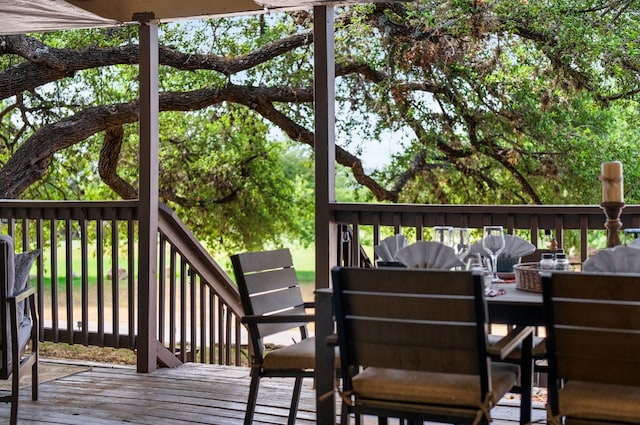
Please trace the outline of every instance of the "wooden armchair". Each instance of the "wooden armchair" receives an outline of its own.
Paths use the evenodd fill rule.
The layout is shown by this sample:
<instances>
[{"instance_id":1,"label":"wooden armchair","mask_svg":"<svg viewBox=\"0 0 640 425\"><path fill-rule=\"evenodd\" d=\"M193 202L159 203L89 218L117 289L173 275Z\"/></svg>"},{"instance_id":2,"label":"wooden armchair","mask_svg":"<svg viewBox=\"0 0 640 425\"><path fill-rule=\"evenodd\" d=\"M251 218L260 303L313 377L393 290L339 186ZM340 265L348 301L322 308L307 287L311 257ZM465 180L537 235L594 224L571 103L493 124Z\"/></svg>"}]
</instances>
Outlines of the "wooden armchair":
<instances>
[{"instance_id":1,"label":"wooden armchair","mask_svg":"<svg viewBox=\"0 0 640 425\"><path fill-rule=\"evenodd\" d=\"M38 400L38 318L36 308L36 297L35 288L28 288L28 273L35 257L34 253L25 253L15 257L13 239L7 235L0 235L0 378L5 380L12 379L12 389L9 395L0 396L0 401L11 403L10 425L17 424L19 396L19 381L26 368L31 367L32 379L32 400ZM21 264L16 269L16 259Z\"/></svg>"},{"instance_id":2,"label":"wooden armchair","mask_svg":"<svg viewBox=\"0 0 640 425\"><path fill-rule=\"evenodd\" d=\"M519 366L514 364L492 362L487 350L487 318L482 277L466 271L447 271L404 269L372 269L336 268L332 271L338 344L342 366L342 397L350 413L399 418L411 422L429 421L462 424L489 423L491 408L512 388L518 378ZM534 331L531 327L508 336L500 351L503 358ZM349 421L343 414L343 425Z\"/></svg>"},{"instance_id":3,"label":"wooden armchair","mask_svg":"<svg viewBox=\"0 0 640 425\"><path fill-rule=\"evenodd\" d=\"M640 424L640 274L569 273L542 274L542 280L547 336L547 353L549 364L548 410L550 424L573 423L582 425L593 424Z\"/></svg>"},{"instance_id":4,"label":"wooden armchair","mask_svg":"<svg viewBox=\"0 0 640 425\"><path fill-rule=\"evenodd\" d=\"M251 357L251 381L244 424L251 425L253 418L261 377L291 377L295 379L289 414L288 425L294 425L303 377L314 377L315 359L315 338L309 338L307 323L315 320L315 315L307 314L306 308L313 307L313 303L304 303L295 272L290 252L287 248L270 251L245 253L233 255L231 259L245 314L241 321L247 326L252 350ZM263 339L271 335L298 328L300 339L294 344L270 351L264 349Z\"/></svg>"}]
</instances>

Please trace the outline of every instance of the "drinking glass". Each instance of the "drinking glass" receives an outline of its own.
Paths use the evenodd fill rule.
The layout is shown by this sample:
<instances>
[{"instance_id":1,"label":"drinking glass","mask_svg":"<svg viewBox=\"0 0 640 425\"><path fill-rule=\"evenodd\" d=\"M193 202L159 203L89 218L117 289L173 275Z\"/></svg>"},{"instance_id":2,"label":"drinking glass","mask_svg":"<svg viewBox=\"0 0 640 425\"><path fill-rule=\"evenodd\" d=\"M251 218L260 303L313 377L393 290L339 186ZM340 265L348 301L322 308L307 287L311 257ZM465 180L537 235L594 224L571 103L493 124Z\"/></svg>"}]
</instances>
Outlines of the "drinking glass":
<instances>
[{"instance_id":1,"label":"drinking glass","mask_svg":"<svg viewBox=\"0 0 640 425\"><path fill-rule=\"evenodd\" d=\"M456 253L461 260L464 261L468 255L470 250L470 232L469 228L453 228L453 247Z\"/></svg>"},{"instance_id":2,"label":"drinking glass","mask_svg":"<svg viewBox=\"0 0 640 425\"><path fill-rule=\"evenodd\" d=\"M638 228L628 228L624 230L624 235L623 246L627 246L631 245L634 240L639 238L640 234L640 229Z\"/></svg>"},{"instance_id":3,"label":"drinking glass","mask_svg":"<svg viewBox=\"0 0 640 425\"><path fill-rule=\"evenodd\" d=\"M497 269L497 257L501 254L505 247L505 242L503 226L484 226L482 244L484 250L490 254L493 277L492 282L503 282L498 276Z\"/></svg>"},{"instance_id":4,"label":"drinking glass","mask_svg":"<svg viewBox=\"0 0 640 425\"><path fill-rule=\"evenodd\" d=\"M432 229L434 229L433 240L444 244L450 247L453 247L452 239L453 237L453 227L449 226L436 226Z\"/></svg>"}]
</instances>

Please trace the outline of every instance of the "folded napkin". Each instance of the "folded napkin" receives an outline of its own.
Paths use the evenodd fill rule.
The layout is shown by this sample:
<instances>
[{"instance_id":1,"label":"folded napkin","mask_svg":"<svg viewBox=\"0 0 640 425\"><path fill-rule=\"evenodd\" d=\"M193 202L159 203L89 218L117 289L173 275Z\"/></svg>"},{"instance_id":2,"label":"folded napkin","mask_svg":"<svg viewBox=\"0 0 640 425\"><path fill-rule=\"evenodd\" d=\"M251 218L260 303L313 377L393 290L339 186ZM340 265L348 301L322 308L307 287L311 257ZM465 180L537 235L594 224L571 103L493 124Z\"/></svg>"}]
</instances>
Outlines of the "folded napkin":
<instances>
[{"instance_id":1,"label":"folded napkin","mask_svg":"<svg viewBox=\"0 0 640 425\"><path fill-rule=\"evenodd\" d=\"M638 248L640 249L640 238L634 238L628 245L629 247Z\"/></svg>"},{"instance_id":2,"label":"folded napkin","mask_svg":"<svg viewBox=\"0 0 640 425\"><path fill-rule=\"evenodd\" d=\"M374 246L374 252L382 261L387 262L392 262L397 261L395 257L399 250L400 250L408 245L408 242L405 236L401 234L397 234L386 238L381 241L379 245Z\"/></svg>"},{"instance_id":3,"label":"folded napkin","mask_svg":"<svg viewBox=\"0 0 640 425\"><path fill-rule=\"evenodd\" d=\"M532 243L514 235L506 234L504 235L505 243L505 247L500 256L501 257L519 258L530 254L534 252L536 248ZM470 250L471 254L478 253L484 256L488 256L491 254L483 249L482 239L472 245ZM489 240L490 243L499 238L496 236L492 236Z\"/></svg>"},{"instance_id":4,"label":"folded napkin","mask_svg":"<svg viewBox=\"0 0 640 425\"><path fill-rule=\"evenodd\" d=\"M454 249L442 243L433 241L420 241L402 248L396 255L396 260L401 262L409 268L432 269L438 269L445 270L460 266L464 266L464 262L459 259L454 250Z\"/></svg>"},{"instance_id":5,"label":"folded napkin","mask_svg":"<svg viewBox=\"0 0 640 425\"><path fill-rule=\"evenodd\" d=\"M629 273L640 273L640 251L637 247L623 246L616 246L618 247L609 248L598 251L584 262L582 266L582 271L587 272Z\"/></svg>"}]
</instances>

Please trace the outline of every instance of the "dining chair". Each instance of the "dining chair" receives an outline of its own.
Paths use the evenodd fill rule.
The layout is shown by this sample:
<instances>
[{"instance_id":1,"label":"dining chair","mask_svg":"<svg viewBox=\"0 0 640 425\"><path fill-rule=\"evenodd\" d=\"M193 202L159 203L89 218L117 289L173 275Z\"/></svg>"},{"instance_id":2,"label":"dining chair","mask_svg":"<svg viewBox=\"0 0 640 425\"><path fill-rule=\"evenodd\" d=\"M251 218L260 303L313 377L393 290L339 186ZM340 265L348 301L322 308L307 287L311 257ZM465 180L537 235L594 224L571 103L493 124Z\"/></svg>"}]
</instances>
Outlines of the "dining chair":
<instances>
[{"instance_id":1,"label":"dining chair","mask_svg":"<svg viewBox=\"0 0 640 425\"><path fill-rule=\"evenodd\" d=\"M492 361L487 350L487 316L482 277L469 271L450 271L415 269L393 269L333 268L332 273L338 346L342 368L342 400L349 414L395 418L415 423L425 421L464 424L485 424L491 421L491 410L516 382L519 372L519 365ZM508 335L501 346L501 357L506 357L513 348L532 333L534 329L526 327ZM342 415L343 425L348 423L349 415Z\"/></svg>"},{"instance_id":2,"label":"dining chair","mask_svg":"<svg viewBox=\"0 0 640 425\"><path fill-rule=\"evenodd\" d=\"M288 424L293 425L295 422L303 378L313 378L315 365L315 338L309 336L307 324L315 320L315 315L307 313L307 309L313 307L313 303L303 301L302 293L296 275L290 251L286 248L268 251L242 253L230 256L244 311L242 322L247 326L251 347L251 381L244 423L250 425L253 420L260 381L264 377L290 377L295 379L289 412ZM297 343L269 350L265 348L264 338L275 334L294 330L298 336Z\"/></svg>"},{"instance_id":3,"label":"dining chair","mask_svg":"<svg viewBox=\"0 0 640 425\"><path fill-rule=\"evenodd\" d=\"M540 329L536 328L532 343L530 354L522 352L523 348L528 349L521 346L514 350L506 360L516 362L522 366L524 362L528 362L531 358L532 363L533 373L538 375L536 379L530 379L531 385L535 384L546 387L548 367L548 363L546 353L546 338L539 333ZM536 249L535 251L521 258L521 263L538 262L542 259L542 254L549 253L564 253L564 249ZM526 397L529 392L528 378L524 377L525 382L521 382L511 391L520 394ZM490 335L488 339L492 342L499 338L499 336Z\"/></svg>"},{"instance_id":4,"label":"dining chair","mask_svg":"<svg viewBox=\"0 0 640 425\"><path fill-rule=\"evenodd\" d=\"M7 402L11 404L10 425L16 425L18 416L20 378L26 371L31 366L32 381L31 386L31 398L35 401L38 397L38 373L39 339L38 332L39 326L36 308L36 297L35 288L29 288L28 281L28 273L38 252L24 253L15 254L13 238L8 235L0 235L0 379L11 380L11 392L7 395L0 396L0 402Z\"/></svg>"},{"instance_id":5,"label":"dining chair","mask_svg":"<svg viewBox=\"0 0 640 425\"><path fill-rule=\"evenodd\" d=\"M502 357L499 348L500 340L504 337L498 334L488 334L489 347L488 350L494 360L516 364L520 366L520 376L518 380L509 392L520 395L520 405L521 411L520 424L525 425L529 424L531 420L531 414L533 406L533 388L536 383L534 377L535 373L542 373L546 374L547 367L546 360L546 345L544 337L534 336L525 339L512 350L506 358ZM534 334L537 329L533 326ZM544 361L541 365L540 361ZM537 385L541 385L538 381Z\"/></svg>"},{"instance_id":6,"label":"dining chair","mask_svg":"<svg viewBox=\"0 0 640 425\"><path fill-rule=\"evenodd\" d=\"M535 251L530 254L527 255L522 257L521 260L522 263L533 262L538 262L542 259L542 254L549 253L555 254L558 253L564 253L564 249L536 249Z\"/></svg>"},{"instance_id":7,"label":"dining chair","mask_svg":"<svg viewBox=\"0 0 640 425\"><path fill-rule=\"evenodd\" d=\"M640 274L573 273L555 272L542 274L542 281L545 318L547 333L547 351L549 363L548 412L549 422L555 425L566 422L584 425L607 424L640 424Z\"/></svg>"}]
</instances>

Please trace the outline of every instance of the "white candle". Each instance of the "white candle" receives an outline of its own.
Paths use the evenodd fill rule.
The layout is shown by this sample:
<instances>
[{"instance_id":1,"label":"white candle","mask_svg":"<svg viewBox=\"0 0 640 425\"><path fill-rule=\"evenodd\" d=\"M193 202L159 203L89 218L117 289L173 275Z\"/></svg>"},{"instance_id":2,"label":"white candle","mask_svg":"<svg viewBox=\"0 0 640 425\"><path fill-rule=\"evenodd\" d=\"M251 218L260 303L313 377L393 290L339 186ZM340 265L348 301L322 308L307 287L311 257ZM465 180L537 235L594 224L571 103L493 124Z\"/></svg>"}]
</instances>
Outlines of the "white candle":
<instances>
[{"instance_id":1,"label":"white candle","mask_svg":"<svg viewBox=\"0 0 640 425\"><path fill-rule=\"evenodd\" d=\"M602 163L601 168L602 192L602 202L624 202L623 191L623 180L622 163L618 161L613 161L611 162L606 162Z\"/></svg>"}]
</instances>

